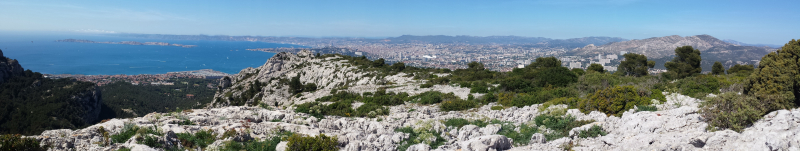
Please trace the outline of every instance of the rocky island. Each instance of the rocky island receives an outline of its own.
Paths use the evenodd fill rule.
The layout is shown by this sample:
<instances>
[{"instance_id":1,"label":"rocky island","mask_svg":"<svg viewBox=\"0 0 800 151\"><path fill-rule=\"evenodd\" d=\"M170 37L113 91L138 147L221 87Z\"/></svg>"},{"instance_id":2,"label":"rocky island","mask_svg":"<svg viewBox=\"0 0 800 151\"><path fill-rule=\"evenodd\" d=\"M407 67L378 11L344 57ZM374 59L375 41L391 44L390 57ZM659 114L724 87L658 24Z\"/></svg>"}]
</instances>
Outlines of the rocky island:
<instances>
[{"instance_id":1,"label":"rocky island","mask_svg":"<svg viewBox=\"0 0 800 151\"><path fill-rule=\"evenodd\" d=\"M88 40L74 39L65 39L61 40L56 40L56 42L68 42L87 43L91 43L110 44L117 44L136 45L149 45L168 46L174 46L186 48L192 48L197 46L195 45L190 45L176 44L172 44L164 42L141 42L131 41L111 42L100 42Z\"/></svg>"}]
</instances>

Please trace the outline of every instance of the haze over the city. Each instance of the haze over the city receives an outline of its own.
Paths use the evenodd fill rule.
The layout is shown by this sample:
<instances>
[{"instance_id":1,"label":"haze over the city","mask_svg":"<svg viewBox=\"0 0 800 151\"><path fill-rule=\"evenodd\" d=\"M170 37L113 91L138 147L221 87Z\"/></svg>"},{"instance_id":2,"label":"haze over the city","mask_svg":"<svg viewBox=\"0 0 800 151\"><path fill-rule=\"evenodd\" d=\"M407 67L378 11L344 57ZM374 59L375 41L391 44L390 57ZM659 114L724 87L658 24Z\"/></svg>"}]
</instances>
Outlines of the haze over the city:
<instances>
[{"instance_id":1,"label":"haze over the city","mask_svg":"<svg viewBox=\"0 0 800 151\"><path fill-rule=\"evenodd\" d=\"M239 1L235 3L224 1L7 1L0 1L0 18L4 23L0 25L0 31L25 32L99 32L197 35L195 34L325 37L394 37L402 35L459 35L482 36L505 35L557 38L572 38L592 36L622 37L628 39L640 39L673 35L688 36L706 34L722 39L732 39L747 43L774 44L780 45L800 34L796 27L800 21L794 17L800 10L794 8L800 1L785 0L779 1L683 1L607 0L543 0L539 1L282 1Z\"/></svg>"}]
</instances>

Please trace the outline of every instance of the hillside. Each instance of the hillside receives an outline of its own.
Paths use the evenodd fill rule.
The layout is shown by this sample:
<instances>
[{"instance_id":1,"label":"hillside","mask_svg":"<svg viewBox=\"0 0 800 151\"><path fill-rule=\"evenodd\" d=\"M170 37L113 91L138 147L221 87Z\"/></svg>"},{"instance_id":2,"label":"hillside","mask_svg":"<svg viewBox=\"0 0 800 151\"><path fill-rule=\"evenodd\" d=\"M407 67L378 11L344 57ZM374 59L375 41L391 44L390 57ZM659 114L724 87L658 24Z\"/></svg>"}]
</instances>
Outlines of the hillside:
<instances>
[{"instance_id":1,"label":"hillside","mask_svg":"<svg viewBox=\"0 0 800 151\"><path fill-rule=\"evenodd\" d=\"M100 91L95 87L93 83L76 81L69 79L52 79L44 78L40 73L29 70L24 71L17 61L2 56L2 51L0 50L0 81L0 134L38 134L45 130L67 128L73 129L85 127L98 121L102 103Z\"/></svg>"},{"instance_id":2,"label":"hillside","mask_svg":"<svg viewBox=\"0 0 800 151\"><path fill-rule=\"evenodd\" d=\"M27 138L34 138L55 150L103 150L130 149L135 150L212 149L227 150L280 150L299 146L291 142L306 141L320 142L305 144L344 150L612 150L694 150L787 149L795 147L800 129L795 123L800 122L800 109L772 111L743 129L720 127L707 121L709 108L703 106L706 100L720 97L727 98L741 92L742 76L701 76L669 81L654 76L634 77L620 77L605 73L591 72L578 75L561 67L555 58L538 59L527 68L505 73L485 70L481 64L470 64L470 68L454 70L413 68L398 64L389 65L377 60L339 55L314 56L308 50L295 53L278 53L261 67L245 69L235 76L224 78L213 102L206 108L167 113L150 113L143 117L111 120L78 130L51 130ZM607 93L613 96L618 91L631 92L618 96L631 97L621 105L602 104L601 98ZM609 108L592 108L601 104Z\"/></svg>"}]
</instances>

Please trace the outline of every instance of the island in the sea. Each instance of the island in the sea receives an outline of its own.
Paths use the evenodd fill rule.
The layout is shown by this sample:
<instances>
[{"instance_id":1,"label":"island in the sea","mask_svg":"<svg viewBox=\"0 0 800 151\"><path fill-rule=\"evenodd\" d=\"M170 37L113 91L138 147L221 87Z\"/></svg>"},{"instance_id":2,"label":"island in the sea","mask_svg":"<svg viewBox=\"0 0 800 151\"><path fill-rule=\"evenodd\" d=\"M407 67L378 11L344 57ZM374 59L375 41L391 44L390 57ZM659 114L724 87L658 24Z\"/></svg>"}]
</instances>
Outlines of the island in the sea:
<instances>
[{"instance_id":1,"label":"island in the sea","mask_svg":"<svg viewBox=\"0 0 800 151\"><path fill-rule=\"evenodd\" d=\"M176 44L172 44L164 42L140 42L132 41L112 42L100 42L88 40L74 39L65 39L61 40L56 40L56 42L68 42L87 43L93 43L112 44L118 44L137 45L150 45L169 46L176 46L180 47L189 48L196 47L196 45L190 45Z\"/></svg>"}]
</instances>

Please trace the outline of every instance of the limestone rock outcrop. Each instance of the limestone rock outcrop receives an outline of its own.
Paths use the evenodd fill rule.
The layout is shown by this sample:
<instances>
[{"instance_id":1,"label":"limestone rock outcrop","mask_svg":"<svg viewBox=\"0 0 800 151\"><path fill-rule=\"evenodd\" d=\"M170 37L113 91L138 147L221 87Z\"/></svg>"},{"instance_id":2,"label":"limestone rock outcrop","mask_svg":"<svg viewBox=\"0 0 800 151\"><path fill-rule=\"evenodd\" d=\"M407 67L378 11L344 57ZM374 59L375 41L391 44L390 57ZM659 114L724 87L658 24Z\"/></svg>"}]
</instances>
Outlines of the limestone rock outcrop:
<instances>
[{"instance_id":1,"label":"limestone rock outcrop","mask_svg":"<svg viewBox=\"0 0 800 151\"><path fill-rule=\"evenodd\" d=\"M153 149L136 143L133 139L126 142L100 147L97 143L103 141L103 136L97 131L101 126L112 135L120 132L126 123L146 127L157 127L165 135L158 137L165 146L169 144L170 135L181 133L194 133L201 130L211 130L218 135L232 129L242 133L236 134L263 140L272 136L275 132L286 131L309 135L324 134L337 137L342 150L395 150L401 141L408 140L410 135L392 130L401 127L426 128L440 133L445 142L442 146L431 148L426 144L411 145L408 150L559 150L569 146L574 150L765 150L791 150L800 147L800 109L781 110L770 113L750 127L739 133L729 130L711 132L706 130L707 124L697 112L697 99L675 94L669 94L662 110L653 112L647 111L637 112L632 110L624 113L621 117L607 116L599 112L582 113L575 109L569 109L566 113L579 119L592 119L597 121L589 125L599 125L608 131L608 135L591 138L581 138L574 135L558 139L547 141L541 133L537 133L529 140L512 140L496 133L502 128L497 125L490 125L481 128L474 125L467 125L459 128L442 125L444 120L457 117L471 119L496 119L511 122L515 124L529 123L536 116L543 113L536 105L519 108L513 107L501 110L491 110L492 103L472 111L452 112L440 112L436 105L424 106L413 104L400 105L391 107L391 114L377 118L359 118L327 116L323 119L317 119L303 113L296 113L290 110L272 109L238 106L195 110L178 113L152 113L143 117L128 119L115 119L78 130L50 130L36 136L30 136L54 147L52 150L105 150L122 148ZM172 124L181 119L189 119L197 125L184 125ZM219 138L211 147L217 147L234 138ZM515 141L526 141L531 143L525 146L513 146ZM586 129L584 125L573 130Z\"/></svg>"}]
</instances>

